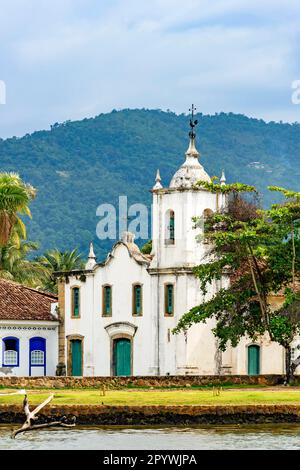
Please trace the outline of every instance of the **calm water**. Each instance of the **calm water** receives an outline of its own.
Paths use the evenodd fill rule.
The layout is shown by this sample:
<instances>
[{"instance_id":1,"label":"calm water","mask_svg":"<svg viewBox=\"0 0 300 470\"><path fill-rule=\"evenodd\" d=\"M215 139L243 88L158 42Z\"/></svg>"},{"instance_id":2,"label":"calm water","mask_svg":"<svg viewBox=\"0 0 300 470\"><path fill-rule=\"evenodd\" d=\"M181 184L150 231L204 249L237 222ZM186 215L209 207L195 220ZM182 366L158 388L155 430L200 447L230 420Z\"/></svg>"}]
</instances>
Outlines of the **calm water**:
<instances>
[{"instance_id":1,"label":"calm water","mask_svg":"<svg viewBox=\"0 0 300 470\"><path fill-rule=\"evenodd\" d=\"M218 449L300 449L300 425L285 425L248 425L242 426L232 425L197 427L188 427L176 428L172 427L158 428L137 428L103 427L75 428L70 430L58 429L53 429L30 432L18 436L14 441L10 438L13 426L0 426L0 450L11 449L58 449L119 450L142 449L148 450L173 449L187 450Z\"/></svg>"}]
</instances>

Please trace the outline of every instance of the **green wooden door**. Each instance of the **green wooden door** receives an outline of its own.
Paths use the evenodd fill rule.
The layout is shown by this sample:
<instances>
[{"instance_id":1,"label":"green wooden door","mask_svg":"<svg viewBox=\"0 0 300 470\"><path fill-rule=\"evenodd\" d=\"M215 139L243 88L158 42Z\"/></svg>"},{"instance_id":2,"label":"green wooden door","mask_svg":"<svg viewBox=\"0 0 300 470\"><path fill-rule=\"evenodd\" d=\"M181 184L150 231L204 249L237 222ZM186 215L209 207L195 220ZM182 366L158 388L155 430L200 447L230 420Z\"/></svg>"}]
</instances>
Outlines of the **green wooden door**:
<instances>
[{"instance_id":1,"label":"green wooden door","mask_svg":"<svg viewBox=\"0 0 300 470\"><path fill-rule=\"evenodd\" d=\"M114 352L115 356L114 358L115 372L114 370L116 376L131 376L131 341L123 338L115 340L114 348Z\"/></svg>"},{"instance_id":2,"label":"green wooden door","mask_svg":"<svg viewBox=\"0 0 300 470\"><path fill-rule=\"evenodd\" d=\"M248 374L251 375L259 375L260 373L260 347L256 345L252 345L248 347Z\"/></svg>"},{"instance_id":3,"label":"green wooden door","mask_svg":"<svg viewBox=\"0 0 300 470\"><path fill-rule=\"evenodd\" d=\"M71 348L72 368L72 376L82 376L82 344L81 340L72 340L71 343Z\"/></svg>"}]
</instances>

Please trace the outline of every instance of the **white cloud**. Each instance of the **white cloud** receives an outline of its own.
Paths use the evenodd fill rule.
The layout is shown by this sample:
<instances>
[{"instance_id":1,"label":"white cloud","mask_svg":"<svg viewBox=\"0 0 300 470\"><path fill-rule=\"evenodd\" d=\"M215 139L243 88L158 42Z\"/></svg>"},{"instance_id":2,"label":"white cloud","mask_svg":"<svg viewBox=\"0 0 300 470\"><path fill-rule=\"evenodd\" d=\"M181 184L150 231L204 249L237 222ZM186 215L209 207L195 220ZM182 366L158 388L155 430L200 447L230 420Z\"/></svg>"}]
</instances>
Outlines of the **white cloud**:
<instances>
[{"instance_id":1,"label":"white cloud","mask_svg":"<svg viewBox=\"0 0 300 470\"><path fill-rule=\"evenodd\" d=\"M55 121L80 118L115 108L132 107L170 108L180 112L186 111L191 101L199 102L198 109L205 113L225 110L266 117L295 120L297 112L290 102L290 86L292 81L300 78L297 46L300 27L295 20L300 12L300 3L290 0L283 5L279 0L214 0L188 0L153 0L149 2L133 0L34 0L2 0L0 22L0 79L6 80L9 99L7 105L0 109L2 135L19 134L47 126Z\"/></svg>"}]
</instances>

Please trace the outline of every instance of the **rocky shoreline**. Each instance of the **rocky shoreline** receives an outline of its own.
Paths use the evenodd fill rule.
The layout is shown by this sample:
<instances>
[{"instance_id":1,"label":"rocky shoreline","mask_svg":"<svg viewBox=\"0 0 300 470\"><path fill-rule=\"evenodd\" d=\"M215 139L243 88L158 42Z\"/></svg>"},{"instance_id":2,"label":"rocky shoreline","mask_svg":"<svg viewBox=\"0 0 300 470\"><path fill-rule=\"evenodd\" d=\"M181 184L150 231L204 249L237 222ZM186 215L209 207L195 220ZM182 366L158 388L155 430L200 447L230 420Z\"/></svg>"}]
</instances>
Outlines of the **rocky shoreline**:
<instances>
[{"instance_id":1,"label":"rocky shoreline","mask_svg":"<svg viewBox=\"0 0 300 470\"><path fill-rule=\"evenodd\" d=\"M144 426L165 425L170 426L174 425L227 424L251 424L274 423L300 423L300 405L230 405L188 406L184 405L178 406L120 406L98 405L50 405L39 416L40 423L63 416L76 416L77 425L114 425L119 426L140 425ZM0 424L7 424L20 423L24 421L24 414L21 406L9 404L0 404Z\"/></svg>"}]
</instances>

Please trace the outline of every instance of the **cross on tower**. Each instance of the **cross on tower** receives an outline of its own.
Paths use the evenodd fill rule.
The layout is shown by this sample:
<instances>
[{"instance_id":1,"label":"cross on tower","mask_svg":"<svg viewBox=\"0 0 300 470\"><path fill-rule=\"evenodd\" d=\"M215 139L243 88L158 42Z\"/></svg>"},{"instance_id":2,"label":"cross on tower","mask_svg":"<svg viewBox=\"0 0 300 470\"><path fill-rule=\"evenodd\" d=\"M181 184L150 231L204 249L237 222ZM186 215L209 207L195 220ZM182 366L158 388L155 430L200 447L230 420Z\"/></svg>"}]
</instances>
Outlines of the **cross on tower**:
<instances>
[{"instance_id":1,"label":"cross on tower","mask_svg":"<svg viewBox=\"0 0 300 470\"><path fill-rule=\"evenodd\" d=\"M192 106L189 110L189 111L191 114L190 122L191 132L190 130L189 135L191 138L195 138L196 134L195 135L194 129L198 123L198 120L194 120L194 112L195 112L197 108L196 108L193 103Z\"/></svg>"}]
</instances>

